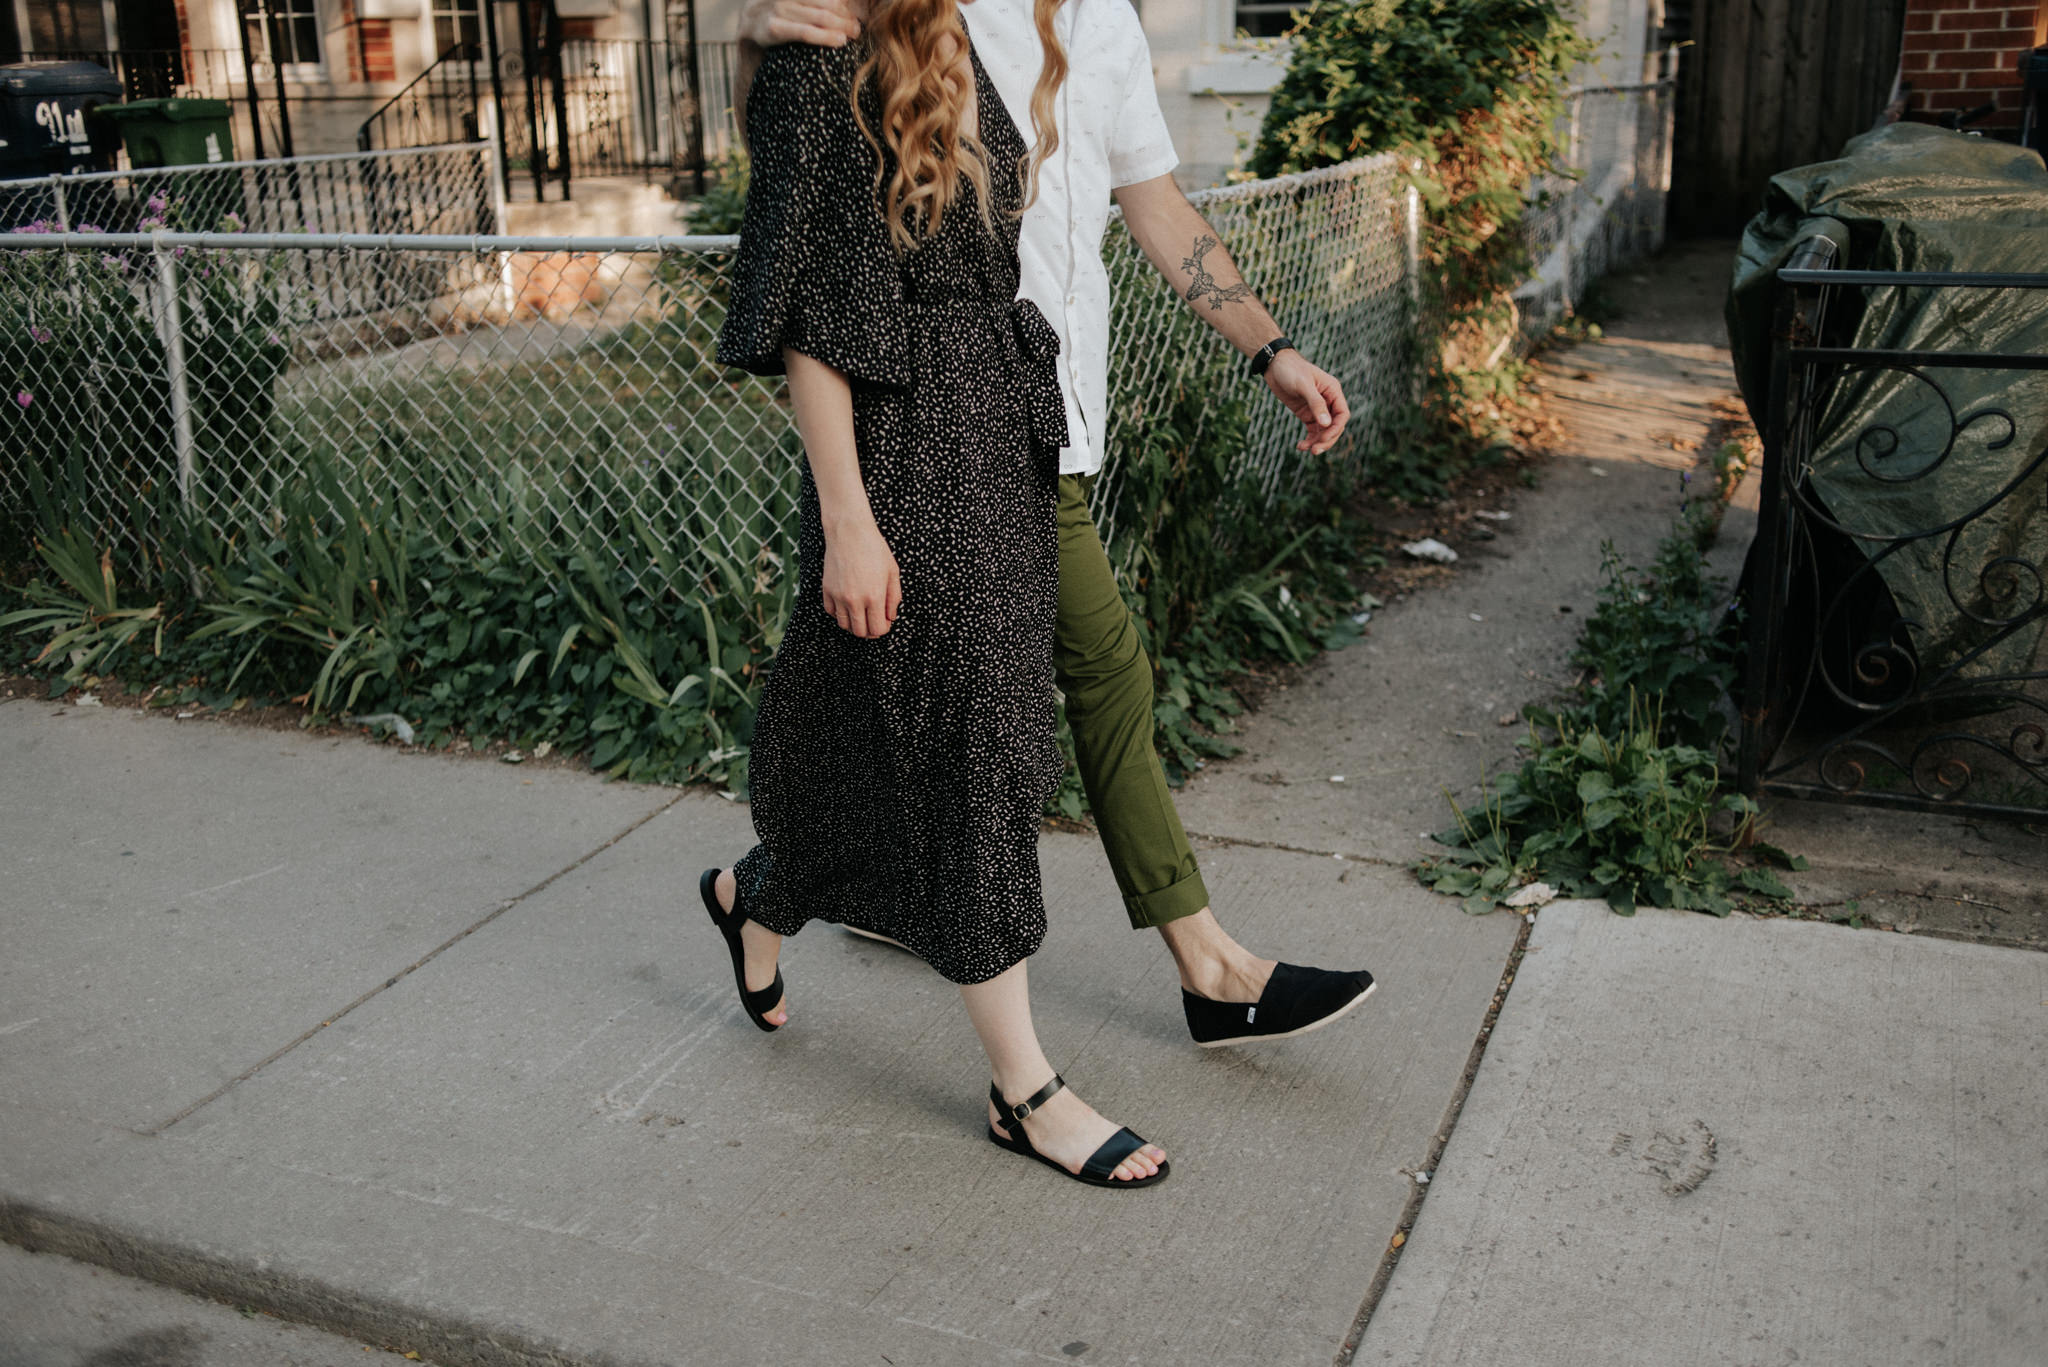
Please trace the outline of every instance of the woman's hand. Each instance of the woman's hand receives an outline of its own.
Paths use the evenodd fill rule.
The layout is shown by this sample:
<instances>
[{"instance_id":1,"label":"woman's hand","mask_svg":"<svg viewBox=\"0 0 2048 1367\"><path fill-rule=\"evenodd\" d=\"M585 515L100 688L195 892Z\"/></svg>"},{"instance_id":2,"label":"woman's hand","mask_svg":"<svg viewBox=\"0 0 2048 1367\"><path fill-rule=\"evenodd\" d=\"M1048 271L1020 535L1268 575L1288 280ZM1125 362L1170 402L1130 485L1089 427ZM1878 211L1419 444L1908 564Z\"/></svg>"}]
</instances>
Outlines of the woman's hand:
<instances>
[{"instance_id":1,"label":"woman's hand","mask_svg":"<svg viewBox=\"0 0 2048 1367\"><path fill-rule=\"evenodd\" d=\"M902 597L897 563L873 516L858 459L850 388L846 377L831 365L787 347L783 352L794 413L817 491L826 546L823 570L822 607L843 629L864 640L885 635L896 616Z\"/></svg>"},{"instance_id":2,"label":"woman's hand","mask_svg":"<svg viewBox=\"0 0 2048 1367\"><path fill-rule=\"evenodd\" d=\"M827 532L823 576L823 607L841 628L863 639L874 639L886 634L897 615L902 596L896 558L871 516Z\"/></svg>"}]
</instances>

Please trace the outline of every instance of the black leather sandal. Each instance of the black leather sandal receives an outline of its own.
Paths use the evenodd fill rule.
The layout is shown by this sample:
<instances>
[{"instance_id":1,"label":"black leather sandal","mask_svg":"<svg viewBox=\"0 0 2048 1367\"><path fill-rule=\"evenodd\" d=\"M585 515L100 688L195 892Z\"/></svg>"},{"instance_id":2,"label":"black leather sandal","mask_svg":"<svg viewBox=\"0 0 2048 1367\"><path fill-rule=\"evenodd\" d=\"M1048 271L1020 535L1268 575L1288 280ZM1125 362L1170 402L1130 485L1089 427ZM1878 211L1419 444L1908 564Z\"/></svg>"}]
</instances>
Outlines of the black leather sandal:
<instances>
[{"instance_id":1,"label":"black leather sandal","mask_svg":"<svg viewBox=\"0 0 2048 1367\"><path fill-rule=\"evenodd\" d=\"M1021 1122L1066 1086L1058 1074L1022 1103L1008 1104L992 1082L989 1099L1015 1132L1006 1136L990 1125L988 1138L998 1146L1048 1165L1063 1175L1092 1186L1111 1188L1140 1188L1163 1182L1170 1174L1170 1162L1162 1159L1155 1174L1129 1181L1110 1177L1118 1165L1147 1142L1128 1128L1121 1128L1091 1155L1078 1174L1070 1172L1062 1164L1038 1152L1031 1144Z\"/></svg>"},{"instance_id":2,"label":"black leather sandal","mask_svg":"<svg viewBox=\"0 0 2048 1367\"><path fill-rule=\"evenodd\" d=\"M766 1019L766 1013L774 1008L784 995L784 983L779 967L772 985L758 991L748 990L745 980L745 963L741 926L746 918L739 912L736 894L734 910L729 913L721 908L716 891L716 880L722 869L712 868L704 871L700 878L700 894L713 923L727 942L730 951L735 979L741 1003L748 1016L760 1030L772 1032L781 1026Z\"/></svg>"}]
</instances>

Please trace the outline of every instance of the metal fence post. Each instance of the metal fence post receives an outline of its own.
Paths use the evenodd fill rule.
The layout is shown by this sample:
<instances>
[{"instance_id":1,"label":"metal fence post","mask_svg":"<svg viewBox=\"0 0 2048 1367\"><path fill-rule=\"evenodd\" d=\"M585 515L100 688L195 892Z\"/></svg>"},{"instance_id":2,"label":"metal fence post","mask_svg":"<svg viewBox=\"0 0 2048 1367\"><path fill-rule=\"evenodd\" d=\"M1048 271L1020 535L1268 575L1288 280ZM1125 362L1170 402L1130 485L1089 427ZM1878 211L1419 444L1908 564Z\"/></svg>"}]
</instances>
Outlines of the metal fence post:
<instances>
[{"instance_id":1,"label":"metal fence post","mask_svg":"<svg viewBox=\"0 0 2048 1367\"><path fill-rule=\"evenodd\" d=\"M182 311L174 251L158 245L154 252L158 270L159 317L165 353L180 501L189 510L194 504L196 473L195 444L186 360L182 332Z\"/></svg>"},{"instance_id":2,"label":"metal fence post","mask_svg":"<svg viewBox=\"0 0 2048 1367\"><path fill-rule=\"evenodd\" d=\"M67 233L71 231L67 201L62 175L53 173L50 177L51 187L55 211L60 230Z\"/></svg>"},{"instance_id":3,"label":"metal fence post","mask_svg":"<svg viewBox=\"0 0 2048 1367\"><path fill-rule=\"evenodd\" d=\"M1581 180L1573 180L1570 184L1565 197L1564 229L1561 258L1561 281L1563 312L1566 318L1574 317L1576 304L1574 280L1577 273L1575 255L1577 251L1576 228ZM1569 168L1580 169L1581 117L1585 97L1583 92L1574 92L1571 97L1567 139L1566 163Z\"/></svg>"},{"instance_id":4,"label":"metal fence post","mask_svg":"<svg viewBox=\"0 0 2048 1367\"><path fill-rule=\"evenodd\" d=\"M502 236L507 233L507 206L508 190L504 176L505 154L504 132L500 115L503 104L494 104L490 128L487 174L490 183L491 205L495 233Z\"/></svg>"},{"instance_id":5,"label":"metal fence post","mask_svg":"<svg viewBox=\"0 0 2048 1367\"><path fill-rule=\"evenodd\" d=\"M1815 343L1822 291L1779 282L1775 286L1770 370L1754 559L1761 572L1749 581L1742 625L1745 657L1739 713L1738 788L1746 796L1756 797L1775 749L1773 730L1781 736L1794 718L1773 713L1783 668L1781 659L1797 539L1798 506L1795 497L1802 479L1810 417L1808 388L1813 374L1810 365L1793 366L1791 349ZM1830 269L1838 249L1830 238L1816 234L1799 243L1782 269Z\"/></svg>"},{"instance_id":6,"label":"metal fence post","mask_svg":"<svg viewBox=\"0 0 2048 1367\"><path fill-rule=\"evenodd\" d=\"M1654 249L1661 249L1666 239L1668 228L1669 191L1671 187L1675 146L1675 122L1681 55L1680 45L1674 43L1667 49L1665 70L1658 87L1659 113L1659 156L1655 221Z\"/></svg>"},{"instance_id":7,"label":"metal fence post","mask_svg":"<svg viewBox=\"0 0 2048 1367\"><path fill-rule=\"evenodd\" d=\"M1411 362L1411 391L1414 401L1419 402L1423 391L1426 367L1421 352L1424 341L1421 335L1423 306L1421 247L1421 197L1417 187L1411 183L1405 187L1403 206L1404 230L1403 239L1405 280L1410 312L1411 330L1415 340L1416 353ZM1420 162L1411 163L1411 175L1419 171Z\"/></svg>"}]
</instances>

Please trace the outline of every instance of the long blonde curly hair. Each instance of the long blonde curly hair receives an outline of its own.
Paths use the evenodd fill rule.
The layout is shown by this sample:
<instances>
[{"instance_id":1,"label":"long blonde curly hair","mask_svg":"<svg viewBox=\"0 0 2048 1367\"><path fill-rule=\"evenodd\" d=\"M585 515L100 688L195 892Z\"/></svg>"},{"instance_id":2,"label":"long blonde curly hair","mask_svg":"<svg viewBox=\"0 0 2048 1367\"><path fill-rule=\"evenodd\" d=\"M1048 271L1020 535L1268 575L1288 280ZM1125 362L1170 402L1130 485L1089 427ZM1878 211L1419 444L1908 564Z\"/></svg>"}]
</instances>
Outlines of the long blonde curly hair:
<instances>
[{"instance_id":1,"label":"long blonde curly hair","mask_svg":"<svg viewBox=\"0 0 2048 1367\"><path fill-rule=\"evenodd\" d=\"M962 177L972 186L983 221L993 227L986 146L963 122L977 95L957 0L874 0L866 27L870 50L854 82L854 113L879 158L885 140L896 165L884 188L880 162L874 176L892 239L905 252L938 230L960 195ZM1068 57L1052 26L1061 0L1034 0L1034 19L1043 54L1043 66L1030 102L1035 145L1020 173L1027 185L1026 204L1036 197L1039 168L1059 144L1053 101L1068 72ZM880 99L880 136L871 128L860 97L871 80Z\"/></svg>"}]
</instances>

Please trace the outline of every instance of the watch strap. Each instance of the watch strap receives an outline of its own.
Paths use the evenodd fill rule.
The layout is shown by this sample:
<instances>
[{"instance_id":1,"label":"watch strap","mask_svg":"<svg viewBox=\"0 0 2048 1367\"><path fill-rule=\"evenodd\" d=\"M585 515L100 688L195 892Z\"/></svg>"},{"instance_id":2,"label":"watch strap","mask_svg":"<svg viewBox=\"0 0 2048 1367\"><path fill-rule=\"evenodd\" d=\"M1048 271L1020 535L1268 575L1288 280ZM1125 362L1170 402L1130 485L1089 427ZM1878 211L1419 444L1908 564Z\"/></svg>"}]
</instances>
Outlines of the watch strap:
<instances>
[{"instance_id":1,"label":"watch strap","mask_svg":"<svg viewBox=\"0 0 2048 1367\"><path fill-rule=\"evenodd\" d=\"M1256 377L1262 377L1274 359L1281 350L1296 349L1292 339L1282 335L1265 345L1250 358L1250 371Z\"/></svg>"}]
</instances>

